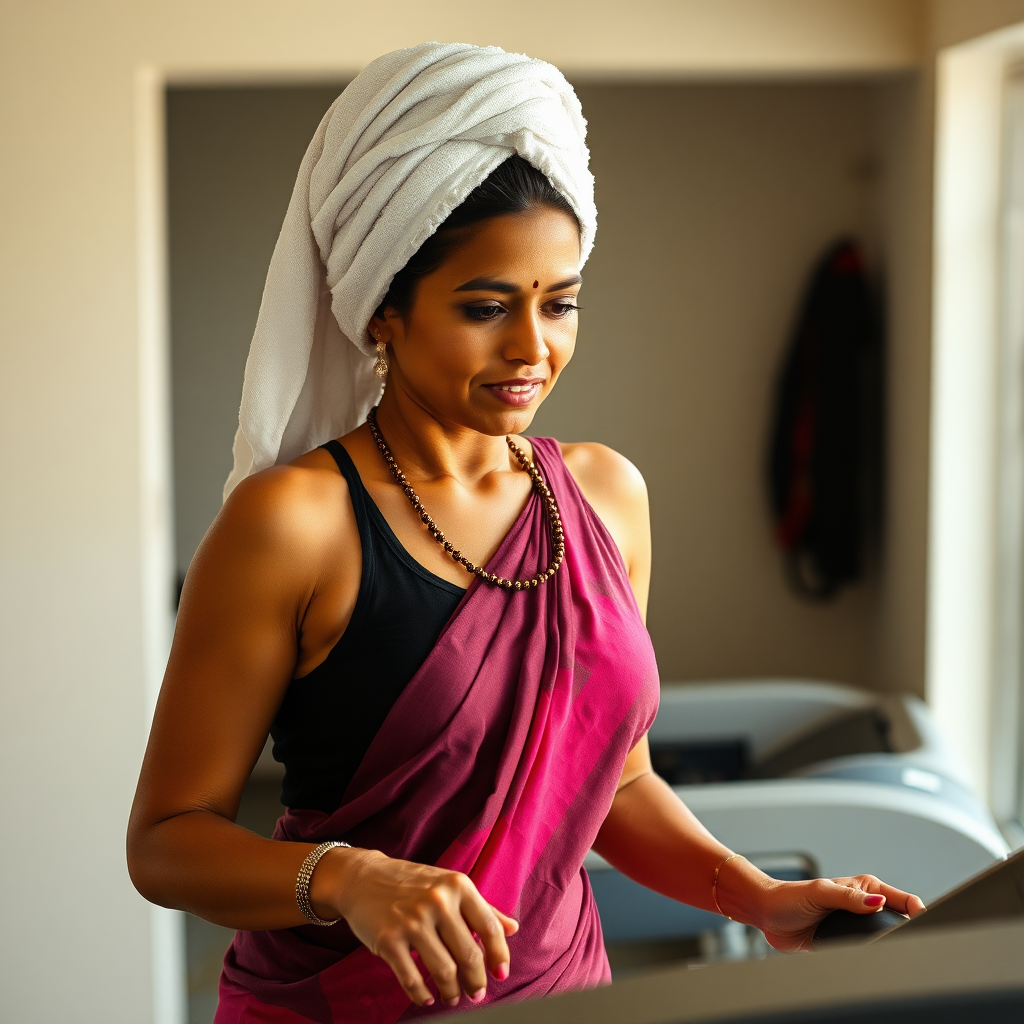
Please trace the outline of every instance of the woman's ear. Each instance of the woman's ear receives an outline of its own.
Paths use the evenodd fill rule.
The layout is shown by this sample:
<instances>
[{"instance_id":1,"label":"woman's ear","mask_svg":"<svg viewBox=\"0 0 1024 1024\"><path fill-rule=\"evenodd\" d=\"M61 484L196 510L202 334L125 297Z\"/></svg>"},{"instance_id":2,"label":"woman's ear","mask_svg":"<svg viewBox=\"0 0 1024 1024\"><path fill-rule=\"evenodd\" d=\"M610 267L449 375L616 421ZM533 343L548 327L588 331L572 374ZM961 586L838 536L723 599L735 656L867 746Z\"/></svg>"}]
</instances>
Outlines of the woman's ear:
<instances>
[{"instance_id":1,"label":"woman's ear","mask_svg":"<svg viewBox=\"0 0 1024 1024\"><path fill-rule=\"evenodd\" d=\"M391 344L395 339L396 333L400 334L404 328L404 320L401 314L392 306L386 306L382 304L375 312L368 325L368 331L376 342L382 342L387 345Z\"/></svg>"},{"instance_id":2,"label":"woman's ear","mask_svg":"<svg viewBox=\"0 0 1024 1024\"><path fill-rule=\"evenodd\" d=\"M387 344L391 342L393 335L393 330L386 315L386 310L384 316L375 314L371 319L368 325L368 332L375 342Z\"/></svg>"}]
</instances>

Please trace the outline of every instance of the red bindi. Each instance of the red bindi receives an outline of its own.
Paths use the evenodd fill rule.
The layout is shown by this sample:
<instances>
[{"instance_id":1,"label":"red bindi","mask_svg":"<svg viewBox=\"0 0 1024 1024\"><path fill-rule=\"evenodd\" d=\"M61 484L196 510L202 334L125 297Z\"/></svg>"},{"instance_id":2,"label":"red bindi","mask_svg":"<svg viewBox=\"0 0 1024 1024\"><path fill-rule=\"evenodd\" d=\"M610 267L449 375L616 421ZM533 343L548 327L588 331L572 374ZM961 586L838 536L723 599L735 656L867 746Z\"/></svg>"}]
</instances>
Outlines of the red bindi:
<instances>
[{"instance_id":1,"label":"red bindi","mask_svg":"<svg viewBox=\"0 0 1024 1024\"><path fill-rule=\"evenodd\" d=\"M535 280L533 284L533 288L535 289L538 288L539 282Z\"/></svg>"}]
</instances>

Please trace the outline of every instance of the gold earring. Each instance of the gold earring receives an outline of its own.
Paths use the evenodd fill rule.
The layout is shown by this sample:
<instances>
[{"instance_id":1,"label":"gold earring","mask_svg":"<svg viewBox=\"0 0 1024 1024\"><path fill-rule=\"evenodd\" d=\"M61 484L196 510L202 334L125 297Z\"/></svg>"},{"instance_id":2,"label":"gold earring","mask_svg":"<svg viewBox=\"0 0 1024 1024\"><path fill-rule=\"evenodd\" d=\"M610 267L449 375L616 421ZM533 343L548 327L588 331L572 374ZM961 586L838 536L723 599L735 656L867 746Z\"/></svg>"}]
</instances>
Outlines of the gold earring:
<instances>
[{"instance_id":1,"label":"gold earring","mask_svg":"<svg viewBox=\"0 0 1024 1024\"><path fill-rule=\"evenodd\" d=\"M386 343L378 338L376 347L377 357L374 366L374 371L377 376L382 379L386 378L389 370L389 366L386 356Z\"/></svg>"}]
</instances>

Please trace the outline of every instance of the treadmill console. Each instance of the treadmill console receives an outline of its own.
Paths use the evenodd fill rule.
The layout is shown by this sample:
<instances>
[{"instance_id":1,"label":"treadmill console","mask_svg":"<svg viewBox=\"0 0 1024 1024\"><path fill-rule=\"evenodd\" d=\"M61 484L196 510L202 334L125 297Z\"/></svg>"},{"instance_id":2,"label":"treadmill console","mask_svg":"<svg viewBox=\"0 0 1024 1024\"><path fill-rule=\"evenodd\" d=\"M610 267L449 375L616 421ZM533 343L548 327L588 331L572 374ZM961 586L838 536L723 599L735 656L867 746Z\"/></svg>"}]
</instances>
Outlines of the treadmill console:
<instances>
[{"instance_id":1,"label":"treadmill console","mask_svg":"<svg viewBox=\"0 0 1024 1024\"><path fill-rule=\"evenodd\" d=\"M860 915L845 911L835 911L822 920L815 934L814 943L816 947L835 938L878 937L898 930L902 934L915 933L928 928L1018 917L1024 917L1024 848L978 874L932 903L923 913L912 919L884 909L876 914Z\"/></svg>"}]
</instances>

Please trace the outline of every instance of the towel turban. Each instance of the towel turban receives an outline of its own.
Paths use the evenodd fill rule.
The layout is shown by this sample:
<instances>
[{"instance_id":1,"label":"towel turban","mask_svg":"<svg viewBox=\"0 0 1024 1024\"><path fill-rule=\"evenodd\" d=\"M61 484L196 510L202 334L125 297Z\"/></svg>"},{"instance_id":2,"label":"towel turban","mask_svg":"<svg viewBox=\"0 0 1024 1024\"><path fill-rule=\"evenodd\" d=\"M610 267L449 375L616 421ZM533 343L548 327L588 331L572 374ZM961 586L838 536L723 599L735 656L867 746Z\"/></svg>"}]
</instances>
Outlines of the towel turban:
<instances>
[{"instance_id":1,"label":"towel turban","mask_svg":"<svg viewBox=\"0 0 1024 1024\"><path fill-rule=\"evenodd\" d=\"M540 170L571 203L581 225L582 263L590 254L597 225L583 114L573 89L553 65L494 47L428 43L383 55L365 68L328 110L304 156L271 262L245 371L238 425L233 447L234 465L224 489L225 498L244 477L293 458L360 425L381 392L373 371L373 344L366 327L397 272L466 197L504 160L516 153Z\"/></svg>"}]
</instances>

